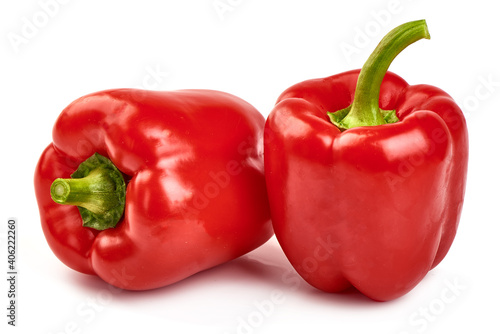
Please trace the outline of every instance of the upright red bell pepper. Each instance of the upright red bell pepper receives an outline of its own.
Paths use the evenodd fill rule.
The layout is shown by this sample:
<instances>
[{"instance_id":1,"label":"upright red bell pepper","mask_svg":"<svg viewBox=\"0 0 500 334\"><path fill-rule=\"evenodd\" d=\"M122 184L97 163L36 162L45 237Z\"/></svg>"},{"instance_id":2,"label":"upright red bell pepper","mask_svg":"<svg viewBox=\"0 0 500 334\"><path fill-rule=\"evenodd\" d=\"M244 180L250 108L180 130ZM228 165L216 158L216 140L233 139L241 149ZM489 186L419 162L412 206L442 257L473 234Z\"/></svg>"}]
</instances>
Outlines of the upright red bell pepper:
<instances>
[{"instance_id":1,"label":"upright red bell pepper","mask_svg":"<svg viewBox=\"0 0 500 334\"><path fill-rule=\"evenodd\" d=\"M384 37L361 70L352 71L320 79L309 80L290 87L279 98L266 123L265 156L266 177L273 224L277 238L290 262L301 276L312 285L324 291L337 292L353 286L372 299L384 301L402 296L418 284L447 254L456 233L464 197L468 156L468 136L464 116L452 98L440 89L427 85L408 85L403 79L387 70L395 56L413 42L429 36L425 20L400 25Z\"/></svg>"},{"instance_id":2,"label":"upright red bell pepper","mask_svg":"<svg viewBox=\"0 0 500 334\"><path fill-rule=\"evenodd\" d=\"M181 280L195 273L238 257L258 247L270 238L272 233L263 166L262 134L265 120L257 110L243 100L225 93L205 90L189 90L170 92L158 92L125 89L102 91L77 99L61 113L53 129L53 141L42 154L35 171L35 186L43 230L49 245L57 257L68 266L83 273L97 275L107 282L121 288L135 290L158 288Z\"/></svg>"}]
</instances>

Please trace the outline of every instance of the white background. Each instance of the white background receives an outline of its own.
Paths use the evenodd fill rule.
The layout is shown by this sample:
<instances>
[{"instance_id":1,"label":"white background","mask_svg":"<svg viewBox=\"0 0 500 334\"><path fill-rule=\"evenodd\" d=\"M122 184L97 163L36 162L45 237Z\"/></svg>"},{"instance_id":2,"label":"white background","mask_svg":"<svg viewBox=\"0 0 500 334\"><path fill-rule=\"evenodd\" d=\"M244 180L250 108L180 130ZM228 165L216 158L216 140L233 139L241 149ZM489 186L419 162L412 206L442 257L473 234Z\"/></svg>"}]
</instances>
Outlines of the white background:
<instances>
[{"instance_id":1,"label":"white background","mask_svg":"<svg viewBox=\"0 0 500 334\"><path fill-rule=\"evenodd\" d=\"M498 132L500 96L500 59L498 11L494 1L482 0L463 2L426 0L302 1L228 0L169 1L26 0L2 2L0 9L1 186L0 217L2 224L0 259L2 271L7 273L6 226L9 217L18 218L18 328L7 326L7 279L0 284L1 328L24 333L106 333L122 331L148 333L373 333L395 334L472 332L481 333L500 333L498 320L500 235L498 157ZM427 20L432 38L412 45L397 58L390 69L413 84L425 83L441 87L455 98L466 114L470 136L470 162L466 201L457 237L445 260L406 296L392 302L376 303L356 292L325 294L310 287L296 276L274 239L248 255L165 288L140 294L112 289L97 278L83 275L68 269L50 251L41 230L33 187L34 168L42 151L51 140L52 125L63 108L77 97L103 89L125 87L171 90L186 88L204 88L222 90L242 97L267 116L279 94L290 85L307 79L327 76L360 67L383 35L400 23L423 18ZM213 4L226 5L226 11L218 13Z\"/></svg>"}]
</instances>

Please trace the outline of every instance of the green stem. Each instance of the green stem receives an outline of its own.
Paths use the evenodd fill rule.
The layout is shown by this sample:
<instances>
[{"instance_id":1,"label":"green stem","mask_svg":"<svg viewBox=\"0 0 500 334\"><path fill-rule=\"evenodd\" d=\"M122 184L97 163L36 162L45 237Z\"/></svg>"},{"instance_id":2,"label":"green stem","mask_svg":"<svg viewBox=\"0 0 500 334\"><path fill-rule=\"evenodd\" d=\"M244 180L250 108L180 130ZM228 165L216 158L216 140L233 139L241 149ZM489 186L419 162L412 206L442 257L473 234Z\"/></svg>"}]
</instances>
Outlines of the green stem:
<instances>
[{"instance_id":1,"label":"green stem","mask_svg":"<svg viewBox=\"0 0 500 334\"><path fill-rule=\"evenodd\" d=\"M52 199L59 204L78 206L83 222L83 226L94 228L100 230L115 227L122 215L124 210L126 185L122 174L113 164L110 160L96 153L88 159L84 161L72 175L70 179L66 179L58 178L52 183L51 190Z\"/></svg>"},{"instance_id":2,"label":"green stem","mask_svg":"<svg viewBox=\"0 0 500 334\"><path fill-rule=\"evenodd\" d=\"M342 130L362 126L372 126L393 123L398 121L394 111L384 111L379 108L380 87L384 77L390 65L397 55L408 46L422 38L431 39L424 19L403 24L390 31L381 41L365 63L360 72L357 83L353 103L347 108L333 113L329 112L328 114L332 122Z\"/></svg>"}]
</instances>

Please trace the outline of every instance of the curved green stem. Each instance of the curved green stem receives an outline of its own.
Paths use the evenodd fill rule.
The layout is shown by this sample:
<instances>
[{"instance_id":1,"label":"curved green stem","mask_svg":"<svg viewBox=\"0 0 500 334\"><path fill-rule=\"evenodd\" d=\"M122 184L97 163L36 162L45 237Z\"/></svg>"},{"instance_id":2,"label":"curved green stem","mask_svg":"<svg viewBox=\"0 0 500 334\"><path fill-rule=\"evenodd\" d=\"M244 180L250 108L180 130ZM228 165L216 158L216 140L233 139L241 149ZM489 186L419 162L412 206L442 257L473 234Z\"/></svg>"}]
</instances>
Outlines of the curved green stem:
<instances>
[{"instance_id":1,"label":"curved green stem","mask_svg":"<svg viewBox=\"0 0 500 334\"><path fill-rule=\"evenodd\" d=\"M362 126L370 126L379 125L396 122L398 121L394 111L386 111L380 110L379 105L380 88L384 77L390 65L397 55L408 46L417 41L423 38L430 39L427 25L425 20L420 20L403 24L390 31L381 41L372 53L362 68L358 78L353 103L348 108L332 113L328 113L332 122L342 130Z\"/></svg>"},{"instance_id":2,"label":"curved green stem","mask_svg":"<svg viewBox=\"0 0 500 334\"><path fill-rule=\"evenodd\" d=\"M51 184L51 196L54 201L59 204L78 206L83 222L83 226L89 227L100 230L115 227L122 215L124 210L126 185L122 174L113 164L110 160L96 153L82 163L69 179L58 178Z\"/></svg>"}]
</instances>

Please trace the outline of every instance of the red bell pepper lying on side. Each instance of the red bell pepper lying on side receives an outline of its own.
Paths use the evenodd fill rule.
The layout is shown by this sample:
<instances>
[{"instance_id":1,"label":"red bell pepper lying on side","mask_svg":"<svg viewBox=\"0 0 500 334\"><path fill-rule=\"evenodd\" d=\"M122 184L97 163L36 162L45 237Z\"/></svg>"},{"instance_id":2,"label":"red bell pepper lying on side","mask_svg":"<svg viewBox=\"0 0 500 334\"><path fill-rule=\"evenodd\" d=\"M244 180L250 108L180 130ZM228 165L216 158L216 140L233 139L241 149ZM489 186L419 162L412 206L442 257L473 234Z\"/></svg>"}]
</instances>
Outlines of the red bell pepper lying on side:
<instances>
[{"instance_id":1,"label":"red bell pepper lying on side","mask_svg":"<svg viewBox=\"0 0 500 334\"><path fill-rule=\"evenodd\" d=\"M123 89L98 92L76 100L61 113L53 130L53 141L42 154L35 172L35 187L44 234L55 255L68 266L83 273L97 275L107 282L121 288L135 290L158 288L181 280L195 273L236 258L258 247L271 237L272 233L263 166L262 134L265 120L257 110L244 101L226 93L204 90L190 90L171 92L155 92Z\"/></svg>"},{"instance_id":2,"label":"red bell pepper lying on side","mask_svg":"<svg viewBox=\"0 0 500 334\"><path fill-rule=\"evenodd\" d=\"M408 292L445 257L455 236L464 198L468 155L468 134L463 113L449 95L437 88L427 85L408 85L403 79L387 70L392 61L405 47L422 38L429 38L426 22L422 20L408 23L393 30L382 40L361 70L352 71L321 79L309 80L290 87L279 98L266 123L265 156L266 177L273 224L277 238L290 262L301 276L312 285L327 292L337 292L353 286L372 299L383 301L394 299Z\"/></svg>"}]
</instances>

